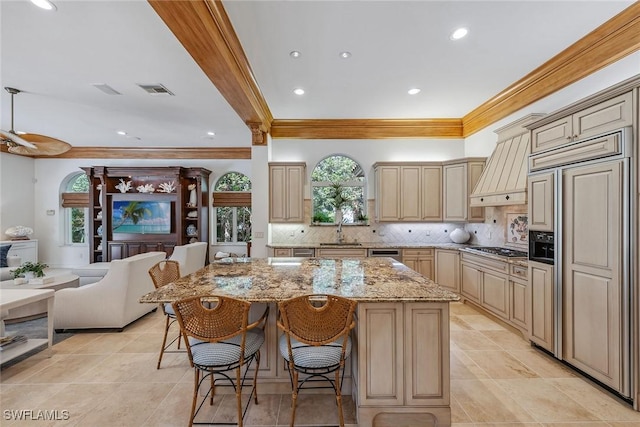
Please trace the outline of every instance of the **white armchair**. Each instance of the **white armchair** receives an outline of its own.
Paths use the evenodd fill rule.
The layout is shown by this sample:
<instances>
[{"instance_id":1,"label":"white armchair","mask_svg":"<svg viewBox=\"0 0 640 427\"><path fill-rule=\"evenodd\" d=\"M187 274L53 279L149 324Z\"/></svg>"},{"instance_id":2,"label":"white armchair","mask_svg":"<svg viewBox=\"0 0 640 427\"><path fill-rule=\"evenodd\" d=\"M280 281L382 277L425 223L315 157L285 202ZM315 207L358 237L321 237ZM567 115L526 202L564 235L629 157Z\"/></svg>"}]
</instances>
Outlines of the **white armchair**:
<instances>
[{"instance_id":1,"label":"white armchair","mask_svg":"<svg viewBox=\"0 0 640 427\"><path fill-rule=\"evenodd\" d=\"M144 304L139 302L140 297L156 289L147 271L155 264L165 259L167 253L161 252L149 252L118 260L111 261L107 274L99 281L82 287L62 289L56 292L54 302L54 326L55 330L68 329L115 328L121 329L125 326L157 308L156 304Z\"/></svg>"},{"instance_id":2,"label":"white armchair","mask_svg":"<svg viewBox=\"0 0 640 427\"><path fill-rule=\"evenodd\" d=\"M180 264L180 272L182 276L190 274L204 267L208 242L197 242L175 247L172 254L169 259L176 261Z\"/></svg>"}]
</instances>

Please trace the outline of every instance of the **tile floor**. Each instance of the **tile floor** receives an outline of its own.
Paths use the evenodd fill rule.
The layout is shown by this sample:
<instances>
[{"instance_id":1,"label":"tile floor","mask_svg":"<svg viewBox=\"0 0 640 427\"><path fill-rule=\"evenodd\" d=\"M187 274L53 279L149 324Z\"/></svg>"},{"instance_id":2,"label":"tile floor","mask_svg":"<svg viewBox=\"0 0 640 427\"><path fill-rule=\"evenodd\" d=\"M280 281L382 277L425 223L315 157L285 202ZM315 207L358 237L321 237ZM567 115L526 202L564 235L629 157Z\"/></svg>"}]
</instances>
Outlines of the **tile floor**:
<instances>
[{"instance_id":1,"label":"tile floor","mask_svg":"<svg viewBox=\"0 0 640 427\"><path fill-rule=\"evenodd\" d=\"M193 377L184 354L167 354L159 371L154 368L164 320L161 313L154 313L141 319L120 333L80 333L54 346L54 355L49 358L40 353L0 371L0 426L77 426L82 427L105 426L185 426L189 416ZM625 427L640 426L640 415L547 356L533 349L519 336L467 305L453 303L451 313L451 399L453 427ZM245 426L272 426L289 425L290 395L260 394L260 405L251 405L245 419ZM296 425L319 426L338 424L332 395L313 395L307 392L300 395ZM69 419L53 421L11 421L6 410L59 410L58 418L64 418L63 410L68 411ZM235 416L235 401L225 396L213 408L217 421ZM345 417L350 426L355 426L353 403L350 398L345 398Z\"/></svg>"}]
</instances>

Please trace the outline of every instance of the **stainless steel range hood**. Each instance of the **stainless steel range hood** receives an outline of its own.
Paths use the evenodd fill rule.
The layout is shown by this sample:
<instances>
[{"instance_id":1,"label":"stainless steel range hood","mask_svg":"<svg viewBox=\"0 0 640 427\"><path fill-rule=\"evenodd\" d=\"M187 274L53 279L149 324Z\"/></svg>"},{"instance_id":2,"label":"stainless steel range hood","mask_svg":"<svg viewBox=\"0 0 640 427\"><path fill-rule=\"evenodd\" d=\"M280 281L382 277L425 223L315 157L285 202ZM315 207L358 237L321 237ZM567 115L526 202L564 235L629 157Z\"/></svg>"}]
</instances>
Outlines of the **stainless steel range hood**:
<instances>
[{"instance_id":1,"label":"stainless steel range hood","mask_svg":"<svg viewBox=\"0 0 640 427\"><path fill-rule=\"evenodd\" d=\"M527 204L527 159L530 152L530 132L524 126L544 116L543 114L530 114L514 122L495 131L498 135L498 141L495 149L489 160L470 197L470 206L474 207L497 206L523 204Z\"/></svg>"}]
</instances>

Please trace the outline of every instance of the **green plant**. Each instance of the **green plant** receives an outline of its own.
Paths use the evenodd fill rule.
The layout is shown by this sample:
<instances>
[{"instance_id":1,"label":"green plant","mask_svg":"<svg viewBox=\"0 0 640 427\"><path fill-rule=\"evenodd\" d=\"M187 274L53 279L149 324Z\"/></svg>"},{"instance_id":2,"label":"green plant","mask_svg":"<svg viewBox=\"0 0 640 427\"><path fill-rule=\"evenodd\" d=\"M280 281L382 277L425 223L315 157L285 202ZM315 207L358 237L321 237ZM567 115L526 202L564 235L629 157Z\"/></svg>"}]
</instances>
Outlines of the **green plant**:
<instances>
[{"instance_id":1,"label":"green plant","mask_svg":"<svg viewBox=\"0 0 640 427\"><path fill-rule=\"evenodd\" d=\"M365 222L369 220L369 217L361 212L359 214L358 212L357 219L358 221Z\"/></svg>"},{"instance_id":2,"label":"green plant","mask_svg":"<svg viewBox=\"0 0 640 427\"><path fill-rule=\"evenodd\" d=\"M29 272L33 272L35 277L44 277L44 269L48 267L48 265L44 263L35 262L37 263L29 262L25 262L19 267L13 270L10 270L10 272L13 276L13 278L24 277L25 273Z\"/></svg>"},{"instance_id":3,"label":"green plant","mask_svg":"<svg viewBox=\"0 0 640 427\"><path fill-rule=\"evenodd\" d=\"M313 217L312 221L315 223L329 223L333 221L331 217L326 213L324 212L316 212Z\"/></svg>"},{"instance_id":4,"label":"green plant","mask_svg":"<svg viewBox=\"0 0 640 427\"><path fill-rule=\"evenodd\" d=\"M340 209L345 206L351 204L353 201L349 196L344 193L344 187L339 183L333 183L331 186L331 196L330 200L332 204L335 209Z\"/></svg>"}]
</instances>

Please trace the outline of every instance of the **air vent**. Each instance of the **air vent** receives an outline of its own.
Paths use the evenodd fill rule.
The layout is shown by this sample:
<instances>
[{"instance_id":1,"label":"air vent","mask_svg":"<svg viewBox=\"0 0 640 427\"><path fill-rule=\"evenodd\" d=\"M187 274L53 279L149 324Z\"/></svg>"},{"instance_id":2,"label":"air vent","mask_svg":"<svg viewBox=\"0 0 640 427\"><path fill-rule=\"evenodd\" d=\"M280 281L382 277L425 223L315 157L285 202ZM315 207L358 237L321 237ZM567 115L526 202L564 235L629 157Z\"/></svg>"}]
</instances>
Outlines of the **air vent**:
<instances>
[{"instance_id":1,"label":"air vent","mask_svg":"<svg viewBox=\"0 0 640 427\"><path fill-rule=\"evenodd\" d=\"M164 86L161 84L138 84L139 88L140 87L148 93L152 95L157 95L176 96Z\"/></svg>"},{"instance_id":2,"label":"air vent","mask_svg":"<svg viewBox=\"0 0 640 427\"><path fill-rule=\"evenodd\" d=\"M117 91L113 88L110 86L106 84L102 84L97 83L91 85L93 86L106 94L111 95L121 95L121 93Z\"/></svg>"}]
</instances>

